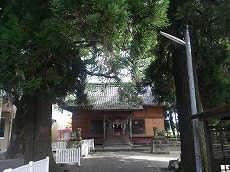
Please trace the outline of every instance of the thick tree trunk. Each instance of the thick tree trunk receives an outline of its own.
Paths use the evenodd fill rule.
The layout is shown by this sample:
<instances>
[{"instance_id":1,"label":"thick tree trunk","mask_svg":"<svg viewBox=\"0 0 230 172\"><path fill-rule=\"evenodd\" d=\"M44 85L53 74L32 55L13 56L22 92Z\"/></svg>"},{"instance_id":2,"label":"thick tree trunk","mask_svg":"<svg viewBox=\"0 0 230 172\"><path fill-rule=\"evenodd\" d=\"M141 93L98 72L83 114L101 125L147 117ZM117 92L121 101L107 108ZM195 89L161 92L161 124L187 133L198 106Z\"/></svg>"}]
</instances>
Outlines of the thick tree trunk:
<instances>
[{"instance_id":1,"label":"thick tree trunk","mask_svg":"<svg viewBox=\"0 0 230 172\"><path fill-rule=\"evenodd\" d=\"M207 149L205 133L205 122L199 121L200 140L201 146L201 153L202 167L202 171L205 172L209 172L210 170L210 163L208 159L208 153L210 153L206 151L209 149ZM194 71L194 75L196 91L196 95L197 105L198 113L204 112L203 111L203 107L202 105L200 93L198 85L198 80L197 69L195 66ZM195 56L197 54L194 54L194 58ZM193 35L195 35L194 33Z\"/></svg>"},{"instance_id":2,"label":"thick tree trunk","mask_svg":"<svg viewBox=\"0 0 230 172\"><path fill-rule=\"evenodd\" d=\"M52 104L48 102L43 101L39 96L33 95L35 96L30 96L29 100L30 104L28 106L27 130L27 132L26 141L27 139L27 141L25 153L25 163L27 163L32 160L35 161L42 159L43 159L47 156L51 157L50 158L50 172L56 172L61 171L57 165L56 164L54 160L51 148L51 134Z\"/></svg>"},{"instance_id":3,"label":"thick tree trunk","mask_svg":"<svg viewBox=\"0 0 230 172\"><path fill-rule=\"evenodd\" d=\"M20 158L18 157L23 157L24 155L26 140L26 120L28 115L27 110L28 105L27 98L26 96L22 96L22 97L18 104L17 105L17 110L15 118L13 124L10 143L7 150L5 158L9 159Z\"/></svg>"},{"instance_id":4,"label":"thick tree trunk","mask_svg":"<svg viewBox=\"0 0 230 172\"><path fill-rule=\"evenodd\" d=\"M187 66L185 53L180 53L184 51L179 47L177 47L173 53L173 66L176 91L177 106L179 123L180 136L181 146L181 171L183 172L187 171L192 172L196 172L194 147L193 136L192 123L189 117L191 114L190 102L189 91L188 81Z\"/></svg>"}]
</instances>

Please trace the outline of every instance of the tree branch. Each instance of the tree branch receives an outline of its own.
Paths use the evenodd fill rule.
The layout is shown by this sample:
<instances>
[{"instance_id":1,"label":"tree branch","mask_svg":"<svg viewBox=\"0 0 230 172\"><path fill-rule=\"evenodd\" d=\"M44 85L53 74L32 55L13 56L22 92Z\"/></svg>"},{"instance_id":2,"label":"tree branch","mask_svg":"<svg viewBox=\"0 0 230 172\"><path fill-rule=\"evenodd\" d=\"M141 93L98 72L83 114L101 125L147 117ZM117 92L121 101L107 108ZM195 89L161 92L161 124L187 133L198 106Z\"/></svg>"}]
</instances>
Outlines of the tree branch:
<instances>
[{"instance_id":1,"label":"tree branch","mask_svg":"<svg viewBox=\"0 0 230 172\"><path fill-rule=\"evenodd\" d=\"M100 73L95 73L87 71L86 72L87 74L92 76L96 76L108 78L112 78L116 80L120 81L120 78L116 75L112 75Z\"/></svg>"}]
</instances>

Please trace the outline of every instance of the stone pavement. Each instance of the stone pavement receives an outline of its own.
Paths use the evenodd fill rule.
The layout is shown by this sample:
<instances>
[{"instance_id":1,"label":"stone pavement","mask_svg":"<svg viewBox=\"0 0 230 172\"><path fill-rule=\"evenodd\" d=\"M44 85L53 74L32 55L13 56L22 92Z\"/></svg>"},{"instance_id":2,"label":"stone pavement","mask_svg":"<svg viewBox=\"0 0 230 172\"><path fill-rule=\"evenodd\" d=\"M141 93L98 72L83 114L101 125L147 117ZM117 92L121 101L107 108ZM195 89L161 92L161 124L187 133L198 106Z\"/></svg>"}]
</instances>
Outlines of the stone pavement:
<instances>
[{"instance_id":1,"label":"stone pavement","mask_svg":"<svg viewBox=\"0 0 230 172\"><path fill-rule=\"evenodd\" d=\"M170 148L170 154L150 154L150 147L143 147L135 148L131 150L124 150L120 149L112 150L104 150L97 147L95 152L91 152L88 157L83 157L81 160L81 166L74 164L68 164L61 167L64 171L75 172L172 172L168 168L168 162L171 160L175 160L180 157L180 152L179 147Z\"/></svg>"},{"instance_id":2,"label":"stone pavement","mask_svg":"<svg viewBox=\"0 0 230 172\"><path fill-rule=\"evenodd\" d=\"M180 150L179 146L175 147L170 147L170 154L150 154L150 146L142 147L135 147L130 150L117 149L111 150L105 150L99 146L99 147L96 146L94 151L90 153L88 157L83 157L81 160L81 164L80 168L77 164L61 164L60 166L64 171L73 172L172 172L167 168L169 160L171 160L179 158ZM0 172L7 168L15 168L19 166L23 165L23 159L9 160L0 160Z\"/></svg>"},{"instance_id":3,"label":"stone pavement","mask_svg":"<svg viewBox=\"0 0 230 172\"><path fill-rule=\"evenodd\" d=\"M2 171L9 168L12 168L13 169L23 165L24 161L24 159L16 159L2 160L0 158L0 172L4 172Z\"/></svg>"}]
</instances>

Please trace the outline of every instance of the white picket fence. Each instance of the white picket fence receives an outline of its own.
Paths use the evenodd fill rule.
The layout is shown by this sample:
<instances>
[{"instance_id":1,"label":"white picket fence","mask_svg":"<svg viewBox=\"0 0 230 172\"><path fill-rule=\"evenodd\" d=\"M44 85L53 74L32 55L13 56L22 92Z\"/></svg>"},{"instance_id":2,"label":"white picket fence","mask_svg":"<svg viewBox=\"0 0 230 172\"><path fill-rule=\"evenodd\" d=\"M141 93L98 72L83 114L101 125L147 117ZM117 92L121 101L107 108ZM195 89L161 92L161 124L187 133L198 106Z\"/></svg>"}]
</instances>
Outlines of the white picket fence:
<instances>
[{"instance_id":1,"label":"white picket fence","mask_svg":"<svg viewBox=\"0 0 230 172\"><path fill-rule=\"evenodd\" d=\"M55 149L66 149L67 143L68 142L63 141L61 142L52 142L51 147L52 145L52 150L53 152L57 150Z\"/></svg>"},{"instance_id":2,"label":"white picket fence","mask_svg":"<svg viewBox=\"0 0 230 172\"><path fill-rule=\"evenodd\" d=\"M49 157L45 157L47 158L38 161L32 162L34 161L30 161L29 164L13 169L9 168L10 169L6 169L2 172L49 172Z\"/></svg>"},{"instance_id":3,"label":"white picket fence","mask_svg":"<svg viewBox=\"0 0 230 172\"><path fill-rule=\"evenodd\" d=\"M81 151L81 157L85 156L86 157L87 157L90 150L89 141L85 140L82 140Z\"/></svg>"},{"instance_id":4,"label":"white picket fence","mask_svg":"<svg viewBox=\"0 0 230 172\"><path fill-rule=\"evenodd\" d=\"M78 163L79 167L80 165L81 150L79 146L79 148L63 149L57 149L56 152L56 161L57 165L59 163Z\"/></svg>"},{"instance_id":5,"label":"white picket fence","mask_svg":"<svg viewBox=\"0 0 230 172\"><path fill-rule=\"evenodd\" d=\"M85 139L87 140L82 140L82 144L81 147L77 148L63 149L56 149L56 163L78 163L79 167L80 165L80 158L84 156L88 156L90 150L94 149L94 139Z\"/></svg>"},{"instance_id":6,"label":"white picket fence","mask_svg":"<svg viewBox=\"0 0 230 172\"><path fill-rule=\"evenodd\" d=\"M81 157L84 156L88 156L88 154L90 151L90 150L94 149L94 139L84 139L86 140L82 140L81 151Z\"/></svg>"},{"instance_id":7,"label":"white picket fence","mask_svg":"<svg viewBox=\"0 0 230 172\"><path fill-rule=\"evenodd\" d=\"M94 149L94 139L85 139L87 140L83 140L81 147L77 148L66 149L67 143L68 142L52 142L52 151L56 151L56 163L78 163L79 167L80 165L80 158L83 156L88 156L89 153L91 149ZM30 161L29 164L13 169L9 168L10 169L6 169L2 172L49 172L49 157L46 157L46 159L41 160L33 162L34 161Z\"/></svg>"},{"instance_id":8,"label":"white picket fence","mask_svg":"<svg viewBox=\"0 0 230 172\"><path fill-rule=\"evenodd\" d=\"M86 139L89 140L89 143L90 151L91 149L94 150L94 139Z\"/></svg>"}]
</instances>

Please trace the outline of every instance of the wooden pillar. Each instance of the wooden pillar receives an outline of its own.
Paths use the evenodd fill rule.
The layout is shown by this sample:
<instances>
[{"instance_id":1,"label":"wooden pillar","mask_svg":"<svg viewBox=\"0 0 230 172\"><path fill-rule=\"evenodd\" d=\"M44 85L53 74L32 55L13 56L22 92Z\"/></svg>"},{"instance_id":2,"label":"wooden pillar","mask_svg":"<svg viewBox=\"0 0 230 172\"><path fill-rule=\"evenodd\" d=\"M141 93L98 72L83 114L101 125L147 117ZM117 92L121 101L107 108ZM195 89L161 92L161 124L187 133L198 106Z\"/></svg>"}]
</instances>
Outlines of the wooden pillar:
<instances>
[{"instance_id":1,"label":"wooden pillar","mask_svg":"<svg viewBox=\"0 0 230 172\"><path fill-rule=\"evenodd\" d=\"M105 143L106 131L106 122L105 113L103 116L103 145Z\"/></svg>"},{"instance_id":2,"label":"wooden pillar","mask_svg":"<svg viewBox=\"0 0 230 172\"><path fill-rule=\"evenodd\" d=\"M130 126L129 124L130 128L129 126L130 139L130 145L134 144L132 142L132 114L131 114L129 120L129 122Z\"/></svg>"}]
</instances>

